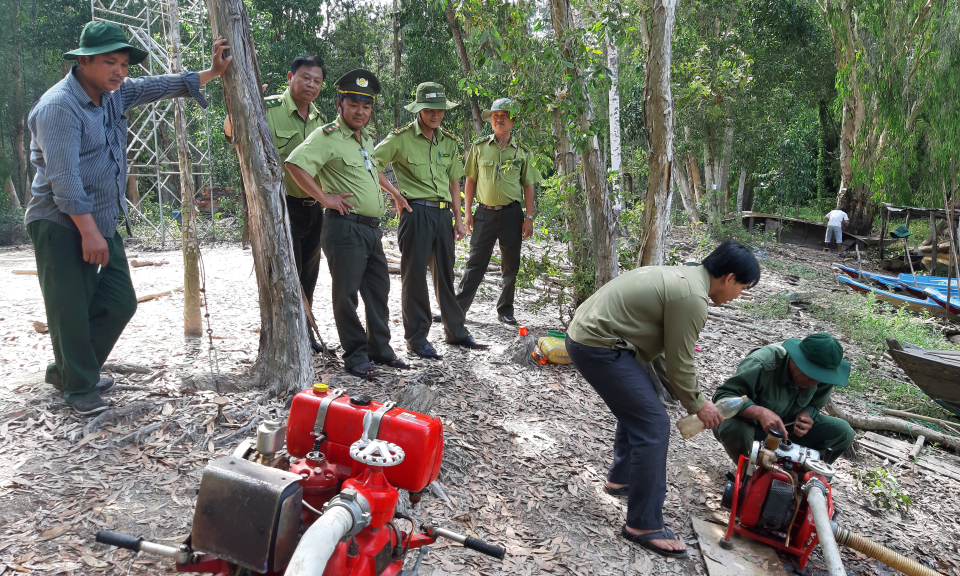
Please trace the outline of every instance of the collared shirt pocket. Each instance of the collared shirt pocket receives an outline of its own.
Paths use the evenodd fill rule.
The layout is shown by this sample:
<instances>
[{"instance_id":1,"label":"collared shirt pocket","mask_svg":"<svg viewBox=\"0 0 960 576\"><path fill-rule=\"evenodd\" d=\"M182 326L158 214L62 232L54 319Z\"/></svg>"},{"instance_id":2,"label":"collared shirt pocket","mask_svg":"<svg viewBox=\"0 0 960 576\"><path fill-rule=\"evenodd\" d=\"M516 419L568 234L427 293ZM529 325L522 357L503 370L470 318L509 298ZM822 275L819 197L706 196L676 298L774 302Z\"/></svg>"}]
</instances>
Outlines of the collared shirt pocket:
<instances>
[{"instance_id":1,"label":"collared shirt pocket","mask_svg":"<svg viewBox=\"0 0 960 576\"><path fill-rule=\"evenodd\" d=\"M302 141L299 130L277 130L274 134L273 138L275 146L279 154L286 156L290 154Z\"/></svg>"},{"instance_id":2,"label":"collared shirt pocket","mask_svg":"<svg viewBox=\"0 0 960 576\"><path fill-rule=\"evenodd\" d=\"M412 175L421 181L428 182L431 180L431 172L429 163L426 158L412 157L414 158L407 157L405 162Z\"/></svg>"},{"instance_id":3,"label":"collared shirt pocket","mask_svg":"<svg viewBox=\"0 0 960 576\"><path fill-rule=\"evenodd\" d=\"M503 181L512 184L519 183L521 174L522 162L515 159L513 160L502 162L501 172Z\"/></svg>"},{"instance_id":4,"label":"collared shirt pocket","mask_svg":"<svg viewBox=\"0 0 960 576\"><path fill-rule=\"evenodd\" d=\"M497 168L495 160L478 159L479 175L480 179L495 179L497 175Z\"/></svg>"}]
</instances>

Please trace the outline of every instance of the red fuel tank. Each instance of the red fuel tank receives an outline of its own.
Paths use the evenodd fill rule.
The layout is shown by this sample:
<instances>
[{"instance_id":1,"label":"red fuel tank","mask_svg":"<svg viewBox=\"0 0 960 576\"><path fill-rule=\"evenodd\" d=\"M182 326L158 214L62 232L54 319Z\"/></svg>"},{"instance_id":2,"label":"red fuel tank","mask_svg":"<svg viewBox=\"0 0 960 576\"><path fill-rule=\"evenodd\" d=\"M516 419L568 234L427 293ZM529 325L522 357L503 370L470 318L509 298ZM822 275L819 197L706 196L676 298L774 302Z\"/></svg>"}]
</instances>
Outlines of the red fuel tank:
<instances>
[{"instance_id":1,"label":"red fuel tank","mask_svg":"<svg viewBox=\"0 0 960 576\"><path fill-rule=\"evenodd\" d=\"M341 480L361 474L368 466L351 459L348 448L360 438L363 432L363 419L367 412L377 413L384 406L364 395L336 395L323 384L296 394L291 406L287 425L286 446L289 455L303 457L314 448L316 419L322 403L326 405L321 429L326 438L320 448L331 464L337 466ZM438 476L443 456L443 429L440 419L397 408L382 411L376 438L399 445L405 453L404 461L398 465L384 469L385 478L396 488L418 493Z\"/></svg>"}]
</instances>

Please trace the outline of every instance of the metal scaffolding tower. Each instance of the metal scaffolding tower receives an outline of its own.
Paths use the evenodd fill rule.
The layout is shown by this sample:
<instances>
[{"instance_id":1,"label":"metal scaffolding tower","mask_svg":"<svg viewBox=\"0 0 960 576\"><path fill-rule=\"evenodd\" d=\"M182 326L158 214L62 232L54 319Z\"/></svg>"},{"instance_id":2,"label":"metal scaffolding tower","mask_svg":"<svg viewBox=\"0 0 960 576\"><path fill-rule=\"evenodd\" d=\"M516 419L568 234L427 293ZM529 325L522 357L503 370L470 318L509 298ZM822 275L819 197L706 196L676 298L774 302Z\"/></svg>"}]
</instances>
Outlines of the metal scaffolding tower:
<instances>
[{"instance_id":1,"label":"metal scaffolding tower","mask_svg":"<svg viewBox=\"0 0 960 576\"><path fill-rule=\"evenodd\" d=\"M178 222L181 205L179 180L180 174L176 143L173 101L166 100L132 109L128 115L128 135L127 156L129 169L127 202L131 225L136 226L136 236L156 240L163 247L168 240L178 240L180 233ZM206 4L201 0L91 0L92 18L117 23L127 30L132 43L139 44L150 56L140 65L141 75L171 74L176 52L180 53L185 70L201 70L209 67L211 41L206 14ZM189 145L197 194L194 200L209 201L209 210L205 208L197 220L198 237L215 238L215 203L209 136L210 121L209 114L187 98L190 136ZM179 27L179 37L170 34L171 26ZM137 194L129 193L132 186Z\"/></svg>"}]
</instances>

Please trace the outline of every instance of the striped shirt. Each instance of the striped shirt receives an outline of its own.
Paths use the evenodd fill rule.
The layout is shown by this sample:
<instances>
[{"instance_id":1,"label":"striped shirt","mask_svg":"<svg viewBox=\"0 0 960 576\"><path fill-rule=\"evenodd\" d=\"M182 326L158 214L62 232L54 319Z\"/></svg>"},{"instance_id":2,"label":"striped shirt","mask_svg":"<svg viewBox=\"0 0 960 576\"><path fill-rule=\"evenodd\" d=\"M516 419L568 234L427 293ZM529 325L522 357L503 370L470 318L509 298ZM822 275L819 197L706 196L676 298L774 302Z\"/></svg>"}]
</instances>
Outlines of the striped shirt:
<instances>
[{"instance_id":1,"label":"striped shirt","mask_svg":"<svg viewBox=\"0 0 960 576\"><path fill-rule=\"evenodd\" d=\"M25 216L25 224L38 220L49 220L72 230L77 230L69 215L92 214L100 233L107 239L114 236L120 211L127 215L125 197L127 173L126 153L127 133L127 109L166 98L191 96L204 108L208 104L199 90L199 75L195 72L128 79L116 90L102 94L100 106L94 104L75 77L75 66L69 75L45 92L28 116L28 124L31 134L31 161L36 169Z\"/></svg>"}]
</instances>

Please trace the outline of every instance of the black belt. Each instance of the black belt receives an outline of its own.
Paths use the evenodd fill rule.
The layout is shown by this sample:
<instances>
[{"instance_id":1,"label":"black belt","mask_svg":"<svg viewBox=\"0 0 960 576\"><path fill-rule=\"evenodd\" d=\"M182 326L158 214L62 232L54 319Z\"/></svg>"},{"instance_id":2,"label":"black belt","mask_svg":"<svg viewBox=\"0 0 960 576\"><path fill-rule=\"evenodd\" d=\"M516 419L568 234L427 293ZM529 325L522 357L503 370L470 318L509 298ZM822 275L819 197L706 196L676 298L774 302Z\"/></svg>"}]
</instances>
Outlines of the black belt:
<instances>
[{"instance_id":1,"label":"black belt","mask_svg":"<svg viewBox=\"0 0 960 576\"><path fill-rule=\"evenodd\" d=\"M328 217L336 217L358 222L358 223L372 227L380 227L380 218L363 216L356 214L348 214L344 215L336 210L327 208L325 212Z\"/></svg>"},{"instance_id":2,"label":"black belt","mask_svg":"<svg viewBox=\"0 0 960 576\"><path fill-rule=\"evenodd\" d=\"M415 204L422 205L430 207L434 207L442 209L448 208L451 204L449 202L439 201L434 201L419 199L407 201L411 204Z\"/></svg>"},{"instance_id":3,"label":"black belt","mask_svg":"<svg viewBox=\"0 0 960 576\"><path fill-rule=\"evenodd\" d=\"M500 211L507 208L520 203L515 201L510 203L506 205L492 206L483 204L478 202L478 205L482 208L493 211Z\"/></svg>"},{"instance_id":4,"label":"black belt","mask_svg":"<svg viewBox=\"0 0 960 576\"><path fill-rule=\"evenodd\" d=\"M301 204L304 206L313 206L318 203L316 199L310 198L301 198L295 197L288 195L287 199L295 204Z\"/></svg>"}]
</instances>

